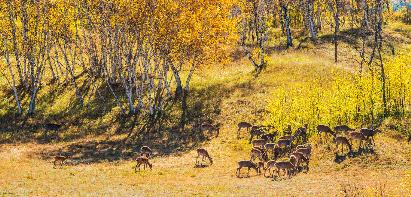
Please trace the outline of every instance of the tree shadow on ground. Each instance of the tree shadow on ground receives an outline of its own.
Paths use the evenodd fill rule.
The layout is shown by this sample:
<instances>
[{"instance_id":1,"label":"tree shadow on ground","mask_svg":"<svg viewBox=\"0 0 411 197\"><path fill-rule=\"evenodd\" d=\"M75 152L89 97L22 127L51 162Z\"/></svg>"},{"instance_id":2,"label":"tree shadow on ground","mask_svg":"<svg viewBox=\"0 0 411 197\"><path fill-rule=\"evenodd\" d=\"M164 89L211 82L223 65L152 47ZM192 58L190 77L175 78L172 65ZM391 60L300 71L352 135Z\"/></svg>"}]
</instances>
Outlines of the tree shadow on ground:
<instances>
[{"instance_id":1,"label":"tree shadow on ground","mask_svg":"<svg viewBox=\"0 0 411 197\"><path fill-rule=\"evenodd\" d=\"M343 155L339 155L337 151L335 154L334 162L339 164L340 163L341 163L347 159L350 158L354 158L365 155L377 155L377 153L375 151L374 146L370 145L368 145L365 147L359 148L355 151L353 150Z\"/></svg>"},{"instance_id":2,"label":"tree shadow on ground","mask_svg":"<svg viewBox=\"0 0 411 197\"><path fill-rule=\"evenodd\" d=\"M217 136L214 132L203 131L198 128L198 125L205 122L216 125L219 124L215 121L221 112L221 104L224 97L230 96L235 87L227 87L221 84L217 84L201 89L197 89L193 88L188 101L189 108L187 112L188 116L187 120L188 124L183 131L177 128L178 121L167 122L162 125L161 130L139 131L134 131L136 137L129 140L125 141L124 135L113 135L111 139L101 140L85 140L71 143L58 149L45 151L40 153L41 159L50 159L57 155L69 156L68 164L74 165L83 163L86 164L104 162L113 162L119 160L128 160L138 156L141 146L148 146L153 149L155 157L173 154L178 154L192 149L199 146L203 143ZM175 120L179 117L178 113L170 113L166 118Z\"/></svg>"}]
</instances>

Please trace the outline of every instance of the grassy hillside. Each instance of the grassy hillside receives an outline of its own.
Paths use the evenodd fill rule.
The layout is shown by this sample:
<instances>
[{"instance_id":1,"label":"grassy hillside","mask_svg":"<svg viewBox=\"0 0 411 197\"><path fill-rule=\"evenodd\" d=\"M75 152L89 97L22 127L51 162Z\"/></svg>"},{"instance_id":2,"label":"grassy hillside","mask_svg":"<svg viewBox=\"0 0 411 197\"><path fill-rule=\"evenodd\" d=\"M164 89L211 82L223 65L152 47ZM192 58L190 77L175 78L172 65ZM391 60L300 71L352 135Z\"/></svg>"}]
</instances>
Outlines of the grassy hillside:
<instances>
[{"instance_id":1,"label":"grassy hillside","mask_svg":"<svg viewBox=\"0 0 411 197\"><path fill-rule=\"evenodd\" d=\"M185 135L169 132L149 142L139 141L127 147L117 147L118 142L127 134L117 130L121 125L115 104L107 103L107 108L97 110L96 114L90 114L77 108L71 108L70 96L74 91L67 91L52 98L45 97L48 91L59 91L62 87L45 86L38 100L50 99L52 104L39 107L44 117L39 116L27 120L27 124L33 126L44 120L59 121L63 118L70 121L60 135L61 140L44 143L42 130L34 127L22 129L18 132L9 131L1 132L0 157L0 195L11 196L103 196L128 196L132 195L155 196L162 195L239 196L288 196L292 195L307 196L363 195L368 196L381 196L385 195L402 196L411 193L411 146L398 131L397 125L401 125L405 128L409 125L407 120L388 120L381 125L383 132L376 137L375 152L358 155L336 162L335 145L318 143L318 137L314 135L309 139L314 148L309 173L300 173L290 179L274 180L258 176L253 171L250 178L236 178L235 171L239 160L249 159L250 146L244 131L240 140L236 138L237 122L244 121L260 124L269 121L269 111L268 106L279 89L287 87L295 87L319 78L325 81L332 81L335 75L349 75L355 68L355 61L351 58L357 56L356 52L345 44L341 44L341 62L336 65L333 61L332 47L325 36L319 41L324 42L317 47L303 43L296 49L273 51L268 58L268 67L256 78L249 62L243 58L228 65L216 65L206 66L196 73L192 83L191 106L201 105L201 115L223 125L218 138L208 134L192 135L189 129ZM134 173L132 157L135 150L142 144L150 145L159 155L152 160L153 169ZM394 42L398 51L410 51L411 27L403 24L394 24L387 31L388 38ZM214 165L203 168L194 168L195 154L195 147L205 147L214 159ZM66 167L54 169L52 163L52 157L60 153L73 155ZM0 92L1 101L0 106L10 107L12 97L5 99L5 92ZM90 107L97 107L91 102ZM2 121L2 125L10 124Z\"/></svg>"}]
</instances>

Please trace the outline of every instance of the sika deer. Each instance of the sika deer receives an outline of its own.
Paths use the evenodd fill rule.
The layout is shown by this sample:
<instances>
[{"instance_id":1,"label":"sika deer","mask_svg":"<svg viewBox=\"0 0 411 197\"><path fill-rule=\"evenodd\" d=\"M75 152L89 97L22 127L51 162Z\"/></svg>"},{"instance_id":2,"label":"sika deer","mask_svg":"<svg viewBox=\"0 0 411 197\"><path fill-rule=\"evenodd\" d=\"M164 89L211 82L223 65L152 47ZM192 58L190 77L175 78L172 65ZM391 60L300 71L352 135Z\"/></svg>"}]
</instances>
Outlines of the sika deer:
<instances>
[{"instance_id":1,"label":"sika deer","mask_svg":"<svg viewBox=\"0 0 411 197\"><path fill-rule=\"evenodd\" d=\"M366 140L365 136L360 132L353 132L349 133L349 136L351 140L355 140L359 141L359 145L358 149L359 151L362 147L362 141ZM352 145L352 142L351 143Z\"/></svg>"},{"instance_id":2,"label":"sika deer","mask_svg":"<svg viewBox=\"0 0 411 197\"><path fill-rule=\"evenodd\" d=\"M135 159L136 161L135 172L137 172L137 168L138 168L140 172L141 168L140 170L141 166L142 164L143 166L145 171L147 165L148 167L149 165L150 171L152 168L152 164L150 163L148 158L144 156L140 156Z\"/></svg>"},{"instance_id":3,"label":"sika deer","mask_svg":"<svg viewBox=\"0 0 411 197\"><path fill-rule=\"evenodd\" d=\"M266 143L266 140L262 139L256 139L252 141L252 142L253 147L258 147L263 148Z\"/></svg>"},{"instance_id":4,"label":"sika deer","mask_svg":"<svg viewBox=\"0 0 411 197\"><path fill-rule=\"evenodd\" d=\"M350 153L352 151L352 147L350 143L347 138L342 136L339 136L334 139L334 140L336 144L337 154L338 152L338 147L341 143L342 150L342 154L344 154L344 145L346 145L349 149Z\"/></svg>"},{"instance_id":5,"label":"sika deer","mask_svg":"<svg viewBox=\"0 0 411 197\"><path fill-rule=\"evenodd\" d=\"M300 167L300 163L304 162L306 165L307 172L309 169L308 170L309 163L309 159L306 157L305 157L303 153L299 152L295 152L290 155L290 162L292 162L295 167L298 168Z\"/></svg>"},{"instance_id":6,"label":"sika deer","mask_svg":"<svg viewBox=\"0 0 411 197\"><path fill-rule=\"evenodd\" d=\"M342 133L348 132L355 131L355 129L353 129L346 125L338 125L334 127L334 131L337 132L344 132Z\"/></svg>"},{"instance_id":7,"label":"sika deer","mask_svg":"<svg viewBox=\"0 0 411 197\"><path fill-rule=\"evenodd\" d=\"M267 178L271 176L272 178L274 174L271 172L271 168L272 169L276 167L275 165L276 161L275 160L271 160L266 163L266 167L264 169L264 178L265 176ZM266 172L268 171L270 176L266 176Z\"/></svg>"},{"instance_id":8,"label":"sika deer","mask_svg":"<svg viewBox=\"0 0 411 197\"><path fill-rule=\"evenodd\" d=\"M264 134L266 133L259 127L255 126L253 126L250 132L250 138L249 143L251 143L251 142L255 136L256 137L258 138Z\"/></svg>"},{"instance_id":9,"label":"sika deer","mask_svg":"<svg viewBox=\"0 0 411 197\"><path fill-rule=\"evenodd\" d=\"M248 168L247 177L249 177L249 175L250 169L254 169L258 175L259 173L260 175L260 168L265 166L263 162L254 163L251 161L248 160L238 161L238 167L236 171L236 174L239 179L240 175L240 170L243 168Z\"/></svg>"},{"instance_id":10,"label":"sika deer","mask_svg":"<svg viewBox=\"0 0 411 197\"><path fill-rule=\"evenodd\" d=\"M304 127L301 127L297 129L294 135L294 139L295 137L298 141L305 142L307 141L307 134L308 124L304 124Z\"/></svg>"},{"instance_id":11,"label":"sika deer","mask_svg":"<svg viewBox=\"0 0 411 197\"><path fill-rule=\"evenodd\" d=\"M292 145L292 141L288 139L279 139L277 142L277 147L283 151L282 154L286 153L287 151L291 151Z\"/></svg>"},{"instance_id":12,"label":"sika deer","mask_svg":"<svg viewBox=\"0 0 411 197\"><path fill-rule=\"evenodd\" d=\"M206 157L207 159L208 157L208 159L210 163L211 166L213 163L213 161L211 157L209 156L208 151L202 148L198 148L200 149L197 149L197 154L198 154L196 158L196 165L199 165L198 159L201 155L202 159L201 161L204 161Z\"/></svg>"},{"instance_id":13,"label":"sika deer","mask_svg":"<svg viewBox=\"0 0 411 197\"><path fill-rule=\"evenodd\" d=\"M321 137L321 134L324 133L325 133L325 138L327 141L328 135L328 134L332 134L330 135L335 136L335 134L331 129L331 128L325 125L319 125L315 128L317 128L317 131L320 137Z\"/></svg>"},{"instance_id":14,"label":"sika deer","mask_svg":"<svg viewBox=\"0 0 411 197\"><path fill-rule=\"evenodd\" d=\"M294 152L298 152L303 154L307 159L310 159L311 155L311 146L307 147L301 148L297 148Z\"/></svg>"},{"instance_id":15,"label":"sika deer","mask_svg":"<svg viewBox=\"0 0 411 197\"><path fill-rule=\"evenodd\" d=\"M374 144L375 146L374 137L376 134L382 132L378 129L377 129L373 130L375 129L362 128L360 131L364 136L367 139L365 140L369 140L369 141L373 146Z\"/></svg>"},{"instance_id":16,"label":"sika deer","mask_svg":"<svg viewBox=\"0 0 411 197\"><path fill-rule=\"evenodd\" d=\"M276 162L275 165L277 169L276 172L277 170L277 175L278 177L281 170L283 170L287 175L289 179L291 175L291 171L294 171L295 170L295 166L289 161L283 161L281 162Z\"/></svg>"},{"instance_id":17,"label":"sika deer","mask_svg":"<svg viewBox=\"0 0 411 197\"><path fill-rule=\"evenodd\" d=\"M271 133L263 134L261 137L261 139L263 139L267 141L268 142L274 142L274 138L276 137L277 133L273 132L275 133Z\"/></svg>"},{"instance_id":18,"label":"sika deer","mask_svg":"<svg viewBox=\"0 0 411 197\"><path fill-rule=\"evenodd\" d=\"M254 161L255 158L259 158L261 162L262 161L267 161L268 159L267 153L264 151L265 150L260 148L254 147L251 151L250 157L250 161Z\"/></svg>"},{"instance_id":19,"label":"sika deer","mask_svg":"<svg viewBox=\"0 0 411 197\"><path fill-rule=\"evenodd\" d=\"M247 122L242 122L238 123L237 137L239 140L240 136L240 131L242 128L246 128L246 129L248 133L249 129L253 126L249 123Z\"/></svg>"},{"instance_id":20,"label":"sika deer","mask_svg":"<svg viewBox=\"0 0 411 197\"><path fill-rule=\"evenodd\" d=\"M56 166L58 161L60 164L60 166L63 166L64 162L70 157L67 156L55 156L54 159L53 165L54 163L54 169Z\"/></svg>"}]
</instances>

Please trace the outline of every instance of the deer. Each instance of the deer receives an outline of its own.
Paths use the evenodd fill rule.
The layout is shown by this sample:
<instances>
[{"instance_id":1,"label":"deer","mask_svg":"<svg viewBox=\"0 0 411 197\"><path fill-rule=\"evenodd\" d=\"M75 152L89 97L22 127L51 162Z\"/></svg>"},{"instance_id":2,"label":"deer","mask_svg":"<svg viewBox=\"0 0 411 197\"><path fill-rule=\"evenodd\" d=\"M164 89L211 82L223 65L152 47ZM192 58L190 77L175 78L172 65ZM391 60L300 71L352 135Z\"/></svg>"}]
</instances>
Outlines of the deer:
<instances>
[{"instance_id":1,"label":"deer","mask_svg":"<svg viewBox=\"0 0 411 197\"><path fill-rule=\"evenodd\" d=\"M259 158L261 162L262 161L267 161L268 159L267 153L264 150L264 149L259 148L255 147L251 150L250 157L250 161L254 161L255 158Z\"/></svg>"},{"instance_id":2,"label":"deer","mask_svg":"<svg viewBox=\"0 0 411 197\"><path fill-rule=\"evenodd\" d=\"M63 167L64 162L70 157L66 156L64 156L58 155L54 157L54 161L53 162L54 168L56 167L57 163L59 163L61 167L62 165Z\"/></svg>"},{"instance_id":3,"label":"deer","mask_svg":"<svg viewBox=\"0 0 411 197\"><path fill-rule=\"evenodd\" d=\"M252 141L252 142L253 147L258 147L263 148L266 143L266 140L262 139L256 139Z\"/></svg>"},{"instance_id":4,"label":"deer","mask_svg":"<svg viewBox=\"0 0 411 197\"><path fill-rule=\"evenodd\" d=\"M203 131L213 132L214 130L216 133L216 137L218 137L219 136L220 128L219 124L215 125L213 125L208 123L204 123L200 125L200 130Z\"/></svg>"},{"instance_id":5,"label":"deer","mask_svg":"<svg viewBox=\"0 0 411 197\"><path fill-rule=\"evenodd\" d=\"M261 139L263 139L267 141L268 142L274 142L274 140L277 135L277 133L273 132L275 133L271 133L263 134L261 137Z\"/></svg>"},{"instance_id":6,"label":"deer","mask_svg":"<svg viewBox=\"0 0 411 197\"><path fill-rule=\"evenodd\" d=\"M344 132L342 133L348 132L355 131L355 129L353 129L346 125L338 125L334 127L334 131L337 132Z\"/></svg>"},{"instance_id":7,"label":"deer","mask_svg":"<svg viewBox=\"0 0 411 197\"><path fill-rule=\"evenodd\" d=\"M289 150L291 150L292 146L292 141L289 139L280 139L278 140L276 146L280 149L285 151L283 153L287 152L287 148Z\"/></svg>"},{"instance_id":8,"label":"deer","mask_svg":"<svg viewBox=\"0 0 411 197\"><path fill-rule=\"evenodd\" d=\"M382 132L378 129L373 129L364 128L360 129L360 131L364 136L373 146L374 144L375 146L374 137L376 134Z\"/></svg>"},{"instance_id":9,"label":"deer","mask_svg":"<svg viewBox=\"0 0 411 197\"><path fill-rule=\"evenodd\" d=\"M198 161L198 159L201 155L202 159L201 161L204 161L206 157L207 159L208 157L208 159L210 163L211 166L213 164L213 160L212 159L209 155L208 151L207 150L203 148L200 148L198 149L197 150L196 165L200 165Z\"/></svg>"},{"instance_id":10,"label":"deer","mask_svg":"<svg viewBox=\"0 0 411 197\"><path fill-rule=\"evenodd\" d=\"M264 169L264 177L266 177L267 178L271 176L272 177L275 175L270 171L277 166L275 166L276 160L271 160L266 163L266 167ZM267 171L268 171L270 176L266 176Z\"/></svg>"},{"instance_id":11,"label":"deer","mask_svg":"<svg viewBox=\"0 0 411 197\"><path fill-rule=\"evenodd\" d=\"M351 132L350 134L349 132L350 141L351 139L351 143L352 145L352 140L356 140L359 141L359 145L358 149L359 151L362 147L362 141L366 140L365 136L360 132Z\"/></svg>"},{"instance_id":12,"label":"deer","mask_svg":"<svg viewBox=\"0 0 411 197\"><path fill-rule=\"evenodd\" d=\"M254 136L258 138L259 138L266 133L261 129L261 128L257 126L253 126L250 132L250 138L249 143L251 143L252 139L253 141Z\"/></svg>"},{"instance_id":13,"label":"deer","mask_svg":"<svg viewBox=\"0 0 411 197\"><path fill-rule=\"evenodd\" d=\"M298 168L299 168L301 163L304 162L306 165L307 172L309 170L308 168L309 164L309 160L303 153L299 152L293 152L290 156L290 162L292 162L295 167Z\"/></svg>"},{"instance_id":14,"label":"deer","mask_svg":"<svg viewBox=\"0 0 411 197\"><path fill-rule=\"evenodd\" d=\"M325 125L319 125L315 128L317 128L317 131L320 137L321 137L321 134L324 133L325 133L325 135L326 141L328 136L330 133L333 137L335 134L331 129L331 128Z\"/></svg>"},{"instance_id":15,"label":"deer","mask_svg":"<svg viewBox=\"0 0 411 197\"><path fill-rule=\"evenodd\" d=\"M342 136L337 136L339 137L335 137L334 140L334 141L336 144L337 154L338 152L338 147L341 143L342 153L343 155L344 153L344 145L345 145L349 148L349 152L353 151L352 150L352 146L347 138Z\"/></svg>"},{"instance_id":16,"label":"deer","mask_svg":"<svg viewBox=\"0 0 411 197\"><path fill-rule=\"evenodd\" d=\"M281 170L283 170L287 175L289 179L291 176L291 171L294 171L295 169L295 167L292 162L288 161L280 161L282 162L277 162L274 164L277 169L276 172L277 172L277 176L279 176Z\"/></svg>"},{"instance_id":17,"label":"deer","mask_svg":"<svg viewBox=\"0 0 411 197\"><path fill-rule=\"evenodd\" d=\"M140 170L141 166L142 164L143 166L145 171L147 165L150 169L151 171L152 169L152 165L149 161L149 160L150 159L145 156L140 156L135 159L136 161L135 172L137 172L137 167L140 172L141 168Z\"/></svg>"},{"instance_id":18,"label":"deer","mask_svg":"<svg viewBox=\"0 0 411 197\"><path fill-rule=\"evenodd\" d=\"M304 127L301 127L297 129L294 135L294 138L298 139L298 141L306 142L307 140L307 134L308 124L304 124Z\"/></svg>"},{"instance_id":19,"label":"deer","mask_svg":"<svg viewBox=\"0 0 411 197\"><path fill-rule=\"evenodd\" d=\"M239 179L240 175L240 170L243 168L248 168L247 177L249 177L249 175L250 169L254 169L256 171L257 175L260 174L260 169L263 168L264 168L264 163L262 162L255 163L249 160L243 160L238 162L238 167L236 171L236 174Z\"/></svg>"},{"instance_id":20,"label":"deer","mask_svg":"<svg viewBox=\"0 0 411 197\"><path fill-rule=\"evenodd\" d=\"M311 155L311 146L307 146L309 147L297 147L297 149L293 152L298 152L303 154L305 158L306 157L308 159L310 159Z\"/></svg>"},{"instance_id":21,"label":"deer","mask_svg":"<svg viewBox=\"0 0 411 197\"><path fill-rule=\"evenodd\" d=\"M247 133L252 126L250 123L246 122L241 122L239 123L238 124L237 137L239 140L240 136L240 131L243 127L244 128L247 130Z\"/></svg>"},{"instance_id":22,"label":"deer","mask_svg":"<svg viewBox=\"0 0 411 197\"><path fill-rule=\"evenodd\" d=\"M148 158L150 158L153 154L153 152L151 148L147 146L142 146L140 149L140 156L144 156Z\"/></svg>"}]
</instances>

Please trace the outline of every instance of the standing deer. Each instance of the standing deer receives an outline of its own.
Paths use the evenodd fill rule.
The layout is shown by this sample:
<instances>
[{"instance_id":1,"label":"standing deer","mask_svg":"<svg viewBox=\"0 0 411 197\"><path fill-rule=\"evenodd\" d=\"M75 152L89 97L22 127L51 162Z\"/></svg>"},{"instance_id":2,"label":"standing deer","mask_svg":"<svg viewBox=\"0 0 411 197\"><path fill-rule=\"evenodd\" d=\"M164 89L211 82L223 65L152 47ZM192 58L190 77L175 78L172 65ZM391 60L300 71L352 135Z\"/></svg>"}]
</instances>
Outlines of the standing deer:
<instances>
[{"instance_id":1,"label":"standing deer","mask_svg":"<svg viewBox=\"0 0 411 197\"><path fill-rule=\"evenodd\" d=\"M53 162L54 168L56 167L57 163L59 163L61 167L62 165L63 167L64 162L70 157L66 156L60 156L58 155L54 157L54 161Z\"/></svg>"},{"instance_id":2,"label":"standing deer","mask_svg":"<svg viewBox=\"0 0 411 197\"><path fill-rule=\"evenodd\" d=\"M268 157L266 151L263 150L265 149L255 147L251 150L250 157L250 161L254 161L255 158L259 158L261 162L262 161L267 161L268 159Z\"/></svg>"},{"instance_id":3,"label":"standing deer","mask_svg":"<svg viewBox=\"0 0 411 197\"><path fill-rule=\"evenodd\" d=\"M205 160L205 158L209 158L208 159L210 163L211 166L213 164L213 160L212 159L209 155L208 151L202 148L198 148L200 149L197 149L197 154L198 154L196 158L196 164L197 166L200 165L198 161L199 157L201 156L202 159L200 160L203 161Z\"/></svg>"},{"instance_id":4,"label":"standing deer","mask_svg":"<svg viewBox=\"0 0 411 197\"><path fill-rule=\"evenodd\" d=\"M309 167L309 159L306 157L305 157L303 153L299 152L293 152L290 156L290 162L292 162L294 166L298 169L299 168L301 163L303 162L306 164L306 168L307 172L309 170L308 165Z\"/></svg>"},{"instance_id":5,"label":"standing deer","mask_svg":"<svg viewBox=\"0 0 411 197\"><path fill-rule=\"evenodd\" d=\"M240 177L240 170L243 168L248 168L247 177L249 177L249 175L250 169L254 169L258 175L259 173L260 175L260 168L264 168L264 163L262 162L254 163L251 161L247 160L243 160L238 162L238 167L236 171L237 178L238 177Z\"/></svg>"},{"instance_id":6,"label":"standing deer","mask_svg":"<svg viewBox=\"0 0 411 197\"><path fill-rule=\"evenodd\" d=\"M297 129L294 135L294 139L295 138L300 142L306 142L307 140L307 134L308 124L304 124L304 127L301 127Z\"/></svg>"},{"instance_id":7,"label":"standing deer","mask_svg":"<svg viewBox=\"0 0 411 197\"><path fill-rule=\"evenodd\" d=\"M295 166L289 161L283 161L279 162L276 162L275 165L277 169L276 172L277 170L277 176L279 176L281 170L283 170L288 177L289 178L291 177L291 173L294 172L295 168Z\"/></svg>"},{"instance_id":8,"label":"standing deer","mask_svg":"<svg viewBox=\"0 0 411 197\"><path fill-rule=\"evenodd\" d=\"M134 168L136 173L137 171L137 167L140 172L141 168L140 170L141 166L142 164L143 166L145 171L147 165L150 169L150 170L152 169L152 165L149 161L149 159L145 156L140 156L135 159L136 161L136 166Z\"/></svg>"},{"instance_id":9,"label":"standing deer","mask_svg":"<svg viewBox=\"0 0 411 197\"><path fill-rule=\"evenodd\" d=\"M365 136L360 132L351 132L350 134L349 132L350 141L351 139L351 143L352 145L352 140L360 141L359 142L358 152L362 147L362 141L366 140Z\"/></svg>"},{"instance_id":10,"label":"standing deer","mask_svg":"<svg viewBox=\"0 0 411 197\"><path fill-rule=\"evenodd\" d=\"M303 154L305 158L306 157L308 159L310 159L311 155L311 146L307 146L309 147L297 147L297 149L293 152L298 152Z\"/></svg>"},{"instance_id":11,"label":"standing deer","mask_svg":"<svg viewBox=\"0 0 411 197\"><path fill-rule=\"evenodd\" d=\"M334 141L336 144L336 149L338 154L338 146L341 145L342 150L342 154L344 154L344 145L345 145L349 148L349 152L353 151L352 150L352 146L346 137L340 136L339 136L335 138Z\"/></svg>"},{"instance_id":12,"label":"standing deer","mask_svg":"<svg viewBox=\"0 0 411 197\"><path fill-rule=\"evenodd\" d=\"M273 177L274 175L271 171L271 169L275 168L276 160L271 160L266 163L266 167L264 169L264 177L268 178L269 177ZM266 176L266 172L268 171L270 176Z\"/></svg>"},{"instance_id":13,"label":"standing deer","mask_svg":"<svg viewBox=\"0 0 411 197\"><path fill-rule=\"evenodd\" d=\"M252 141L252 142L253 147L258 147L263 148L266 143L266 140L262 139L256 139Z\"/></svg>"},{"instance_id":14,"label":"standing deer","mask_svg":"<svg viewBox=\"0 0 411 197\"><path fill-rule=\"evenodd\" d=\"M333 136L335 136L335 134L331 129L331 128L325 125L319 125L315 128L317 128L317 131L321 139L321 134L324 133L325 135L325 139L327 140L329 134Z\"/></svg>"},{"instance_id":15,"label":"standing deer","mask_svg":"<svg viewBox=\"0 0 411 197\"><path fill-rule=\"evenodd\" d=\"M62 126L63 125L51 123L47 123L43 125L45 130L45 137L48 138L48 133L49 131L53 131L56 135L57 130L58 132Z\"/></svg>"},{"instance_id":16,"label":"standing deer","mask_svg":"<svg viewBox=\"0 0 411 197\"><path fill-rule=\"evenodd\" d=\"M375 145L374 138L374 137L376 134L382 132L378 129L373 129L363 128L359 131L363 134L366 139L366 140L370 142L370 144Z\"/></svg>"},{"instance_id":17,"label":"standing deer","mask_svg":"<svg viewBox=\"0 0 411 197\"><path fill-rule=\"evenodd\" d=\"M267 141L268 142L274 142L275 136L276 138L277 133L273 132L275 133L271 133L263 134L261 137L261 139L263 139Z\"/></svg>"},{"instance_id":18,"label":"standing deer","mask_svg":"<svg viewBox=\"0 0 411 197\"><path fill-rule=\"evenodd\" d=\"M245 128L248 134L249 129L253 126L249 123L247 122L241 122L239 123L238 124L237 137L239 140L240 136L240 130L243 128Z\"/></svg>"},{"instance_id":19,"label":"standing deer","mask_svg":"<svg viewBox=\"0 0 411 197\"><path fill-rule=\"evenodd\" d=\"M250 138L249 143L251 143L251 141L252 141L254 137L260 138L261 136L265 134L265 133L260 127L254 126L253 126L250 132Z\"/></svg>"},{"instance_id":20,"label":"standing deer","mask_svg":"<svg viewBox=\"0 0 411 197\"><path fill-rule=\"evenodd\" d=\"M355 131L355 129L353 129L346 125L338 125L334 127L334 131L337 132L341 132L345 133L348 132Z\"/></svg>"}]
</instances>

